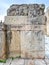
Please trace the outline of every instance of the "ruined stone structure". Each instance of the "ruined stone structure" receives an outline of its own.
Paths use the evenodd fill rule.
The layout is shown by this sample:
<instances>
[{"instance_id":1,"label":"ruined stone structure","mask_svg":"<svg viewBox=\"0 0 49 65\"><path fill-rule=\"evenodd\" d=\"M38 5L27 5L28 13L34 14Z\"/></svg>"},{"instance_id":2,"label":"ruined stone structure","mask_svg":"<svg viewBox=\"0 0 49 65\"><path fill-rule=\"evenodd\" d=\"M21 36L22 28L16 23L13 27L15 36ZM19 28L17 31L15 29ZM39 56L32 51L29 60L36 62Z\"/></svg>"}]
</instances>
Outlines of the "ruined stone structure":
<instances>
[{"instance_id":1,"label":"ruined stone structure","mask_svg":"<svg viewBox=\"0 0 49 65\"><path fill-rule=\"evenodd\" d=\"M45 6L42 4L25 4L19 5L13 4L15 5L11 5L9 9L7 11L7 16L5 16L5 20L4 24L7 25L7 40L6 38L7 42L7 44L8 48L7 46L8 50L7 51L8 57L15 57L28 58L32 58L30 59L37 58L44 58L45 56L45 37L44 37L46 30L45 32L46 26L46 18L44 14L44 12Z\"/></svg>"},{"instance_id":2,"label":"ruined stone structure","mask_svg":"<svg viewBox=\"0 0 49 65\"><path fill-rule=\"evenodd\" d=\"M9 56L11 53L11 55L15 56L16 58L16 55L15 54L13 55L14 51L15 51L16 54L17 49L19 53L20 51L21 53L22 54L18 53L20 54L17 54L21 56L21 58L44 58L45 54L44 56L45 52L45 41L44 37L45 31L46 22L44 14L44 10L45 6L42 4L43 5L33 4L26 5L28 4L23 4L21 5L11 5L9 9L7 11L7 16L5 18L5 24L7 25L11 25L10 29L11 28L10 32L11 31L12 32L12 36L11 40L10 44L11 43L9 47L9 52L10 50Z\"/></svg>"},{"instance_id":3,"label":"ruined stone structure","mask_svg":"<svg viewBox=\"0 0 49 65\"><path fill-rule=\"evenodd\" d=\"M4 59L5 61L6 57L6 25L3 24L5 23L0 22L0 60L3 60Z\"/></svg>"},{"instance_id":4,"label":"ruined stone structure","mask_svg":"<svg viewBox=\"0 0 49 65\"><path fill-rule=\"evenodd\" d=\"M49 36L49 6L46 11L45 15L47 18L47 25L46 23L47 29L47 36Z\"/></svg>"}]
</instances>

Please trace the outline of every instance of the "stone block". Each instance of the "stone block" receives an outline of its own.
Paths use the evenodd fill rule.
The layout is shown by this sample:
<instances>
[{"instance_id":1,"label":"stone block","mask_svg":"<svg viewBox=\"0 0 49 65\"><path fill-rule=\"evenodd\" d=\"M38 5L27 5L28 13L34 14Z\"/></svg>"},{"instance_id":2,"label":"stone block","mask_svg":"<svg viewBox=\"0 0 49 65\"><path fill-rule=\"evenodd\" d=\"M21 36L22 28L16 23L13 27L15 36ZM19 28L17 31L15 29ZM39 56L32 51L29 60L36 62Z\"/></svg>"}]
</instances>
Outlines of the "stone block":
<instances>
[{"instance_id":1,"label":"stone block","mask_svg":"<svg viewBox=\"0 0 49 65\"><path fill-rule=\"evenodd\" d=\"M20 58L15 58L17 59L12 60L11 64L13 65L17 64L15 65L25 65L25 60Z\"/></svg>"},{"instance_id":2,"label":"stone block","mask_svg":"<svg viewBox=\"0 0 49 65\"><path fill-rule=\"evenodd\" d=\"M13 6L15 5L10 6L10 7L7 11L7 16L15 16L19 14L19 6L17 5Z\"/></svg>"},{"instance_id":3,"label":"stone block","mask_svg":"<svg viewBox=\"0 0 49 65\"><path fill-rule=\"evenodd\" d=\"M41 15L43 16L32 17L26 16L5 16L5 22L4 23L8 25L26 25L24 24L28 25L26 24L33 25L46 25L45 16Z\"/></svg>"},{"instance_id":4,"label":"stone block","mask_svg":"<svg viewBox=\"0 0 49 65\"><path fill-rule=\"evenodd\" d=\"M7 11L7 16L18 16L16 15L20 16L18 15L25 16L31 16L35 17L39 15L40 17L40 15L44 15L44 13L45 5L43 4L22 4L20 5L15 4L11 5Z\"/></svg>"},{"instance_id":5,"label":"stone block","mask_svg":"<svg viewBox=\"0 0 49 65\"><path fill-rule=\"evenodd\" d=\"M44 15L40 15L42 16L32 17L28 16L28 17L27 21L31 23L29 24L36 25L46 25L46 17Z\"/></svg>"},{"instance_id":6,"label":"stone block","mask_svg":"<svg viewBox=\"0 0 49 65\"><path fill-rule=\"evenodd\" d=\"M27 16L28 14L28 12L27 7L28 9L27 5L28 4L24 5L23 4L19 6L19 14L17 15Z\"/></svg>"},{"instance_id":7,"label":"stone block","mask_svg":"<svg viewBox=\"0 0 49 65\"><path fill-rule=\"evenodd\" d=\"M27 21L27 16L5 16L5 22L3 22L7 25L22 25L30 23L28 22Z\"/></svg>"},{"instance_id":8,"label":"stone block","mask_svg":"<svg viewBox=\"0 0 49 65\"><path fill-rule=\"evenodd\" d=\"M34 60L30 59L26 59L25 61L25 65L34 65L34 63L35 65Z\"/></svg>"},{"instance_id":9,"label":"stone block","mask_svg":"<svg viewBox=\"0 0 49 65\"><path fill-rule=\"evenodd\" d=\"M38 52L38 51L46 51L44 50L45 49L45 45L44 44L45 44L45 39L44 38L43 32L41 31L38 33L38 30L37 31L35 30L34 31L21 31L21 56L22 58L33 58L34 57L33 54L35 54L36 56L35 57L38 58L38 56L36 55L36 52ZM43 57L44 57L44 54L43 54ZM35 52L35 53L34 52ZM36 57L37 56L37 57Z\"/></svg>"},{"instance_id":10,"label":"stone block","mask_svg":"<svg viewBox=\"0 0 49 65\"><path fill-rule=\"evenodd\" d=\"M7 54L8 52L8 57L20 57L20 51L21 53L20 46L21 48L20 43L20 32L15 30L14 31L10 30L11 31L7 31L7 40L8 50Z\"/></svg>"},{"instance_id":11,"label":"stone block","mask_svg":"<svg viewBox=\"0 0 49 65\"><path fill-rule=\"evenodd\" d=\"M36 59L35 61L35 65L46 65L45 61L42 59Z\"/></svg>"},{"instance_id":12,"label":"stone block","mask_svg":"<svg viewBox=\"0 0 49 65\"><path fill-rule=\"evenodd\" d=\"M45 38L44 37L46 29L46 17L44 15L44 11L45 7L44 4L22 4L20 5L14 4L12 5L11 5L9 9L7 11L7 16L5 16L5 20L4 24L8 25L7 26L7 49L8 47L7 51L8 50L7 54L8 52L8 57L20 57L21 55L21 58L32 58L30 59L35 58L44 58L45 54L44 51L45 53ZM30 64L30 60L27 64L29 65ZM32 65L32 62L31 63Z\"/></svg>"},{"instance_id":13,"label":"stone block","mask_svg":"<svg viewBox=\"0 0 49 65\"><path fill-rule=\"evenodd\" d=\"M0 23L0 60L5 60L6 58L6 36L5 25L2 23Z\"/></svg>"},{"instance_id":14,"label":"stone block","mask_svg":"<svg viewBox=\"0 0 49 65\"><path fill-rule=\"evenodd\" d=\"M46 34L46 25L7 25L7 29L9 30L13 30L22 31L28 31L37 30L41 30L45 33L43 34Z\"/></svg>"}]
</instances>

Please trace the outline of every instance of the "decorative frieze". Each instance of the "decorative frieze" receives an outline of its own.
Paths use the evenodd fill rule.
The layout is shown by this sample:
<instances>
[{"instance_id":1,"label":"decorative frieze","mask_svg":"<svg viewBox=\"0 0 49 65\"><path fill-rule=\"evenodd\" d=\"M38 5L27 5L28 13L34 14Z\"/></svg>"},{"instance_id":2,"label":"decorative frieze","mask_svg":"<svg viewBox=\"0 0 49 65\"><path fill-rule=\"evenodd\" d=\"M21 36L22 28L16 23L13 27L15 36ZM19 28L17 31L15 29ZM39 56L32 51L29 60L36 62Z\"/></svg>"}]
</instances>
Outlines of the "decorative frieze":
<instances>
[{"instance_id":1,"label":"decorative frieze","mask_svg":"<svg viewBox=\"0 0 49 65\"><path fill-rule=\"evenodd\" d=\"M9 9L7 11L7 16L18 16L16 15L21 16L19 15L26 16L31 16L36 17L37 16L44 15L44 13L45 5L43 4L38 5L40 4L26 4L18 5L14 4L12 5L11 5Z\"/></svg>"}]
</instances>

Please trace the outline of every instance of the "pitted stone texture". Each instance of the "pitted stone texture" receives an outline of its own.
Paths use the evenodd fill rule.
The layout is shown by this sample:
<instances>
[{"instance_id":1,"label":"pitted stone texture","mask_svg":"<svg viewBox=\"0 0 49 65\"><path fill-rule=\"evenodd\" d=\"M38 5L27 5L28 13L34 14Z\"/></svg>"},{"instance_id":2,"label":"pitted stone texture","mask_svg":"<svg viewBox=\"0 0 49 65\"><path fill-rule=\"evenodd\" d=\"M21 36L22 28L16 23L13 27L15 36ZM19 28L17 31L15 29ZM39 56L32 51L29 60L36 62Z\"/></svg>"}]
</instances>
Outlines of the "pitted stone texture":
<instances>
[{"instance_id":1,"label":"pitted stone texture","mask_svg":"<svg viewBox=\"0 0 49 65\"><path fill-rule=\"evenodd\" d=\"M2 23L0 23L0 60L5 60L6 58L6 36L5 25Z\"/></svg>"},{"instance_id":2,"label":"pitted stone texture","mask_svg":"<svg viewBox=\"0 0 49 65\"><path fill-rule=\"evenodd\" d=\"M25 65L46 65L45 61L42 59L38 59L30 60L32 59L28 60L26 58L25 63Z\"/></svg>"},{"instance_id":3,"label":"pitted stone texture","mask_svg":"<svg viewBox=\"0 0 49 65\"><path fill-rule=\"evenodd\" d=\"M29 24L38 25L46 25L46 17L43 15L35 17L29 17L29 15L27 21L31 23Z\"/></svg>"},{"instance_id":4,"label":"pitted stone texture","mask_svg":"<svg viewBox=\"0 0 49 65\"><path fill-rule=\"evenodd\" d=\"M25 65L35 65L34 60L30 59L25 59Z\"/></svg>"},{"instance_id":5,"label":"pitted stone texture","mask_svg":"<svg viewBox=\"0 0 49 65\"><path fill-rule=\"evenodd\" d=\"M14 32L14 30L21 31L27 31L38 30L42 30L45 34L46 29L45 31L46 28L45 27L47 26L43 25L7 25L7 29L9 30L13 30Z\"/></svg>"},{"instance_id":6,"label":"pitted stone texture","mask_svg":"<svg viewBox=\"0 0 49 65\"><path fill-rule=\"evenodd\" d=\"M45 6L43 4L39 5L37 4L33 4L31 5L30 3L28 11L28 16L33 17L31 16L35 17L39 15L44 15L44 10Z\"/></svg>"},{"instance_id":7,"label":"pitted stone texture","mask_svg":"<svg viewBox=\"0 0 49 65\"><path fill-rule=\"evenodd\" d=\"M21 51L20 46L21 48L20 43L20 32L15 30L14 31L10 30L11 31L7 31L7 39L8 51L8 57L20 57L20 53Z\"/></svg>"},{"instance_id":8,"label":"pitted stone texture","mask_svg":"<svg viewBox=\"0 0 49 65\"><path fill-rule=\"evenodd\" d=\"M30 23L28 22L27 21L27 16L6 16L5 18L5 22L4 23L8 25L21 25L19 26Z\"/></svg>"},{"instance_id":9,"label":"pitted stone texture","mask_svg":"<svg viewBox=\"0 0 49 65\"><path fill-rule=\"evenodd\" d=\"M35 59L35 65L46 65L47 63L42 59Z\"/></svg>"},{"instance_id":10,"label":"pitted stone texture","mask_svg":"<svg viewBox=\"0 0 49 65\"><path fill-rule=\"evenodd\" d=\"M14 16L19 14L18 8L19 10L19 6L17 5L13 6L15 5L10 6L10 7L7 11L8 13L6 14L12 16L13 13L13 17ZM11 14L10 15L10 13L11 13Z\"/></svg>"},{"instance_id":11,"label":"pitted stone texture","mask_svg":"<svg viewBox=\"0 0 49 65\"><path fill-rule=\"evenodd\" d=\"M26 16L31 16L35 17L39 15L44 15L44 11L45 7L44 4L22 4L20 5L14 4L12 5L11 5L9 9L7 11L7 16L14 16L18 15L19 17L19 15Z\"/></svg>"},{"instance_id":12,"label":"pitted stone texture","mask_svg":"<svg viewBox=\"0 0 49 65\"><path fill-rule=\"evenodd\" d=\"M26 16L28 12L27 11L27 4L25 5L26 4L22 5L24 4L20 5L11 5L9 9L7 11L7 15L10 16L14 16L19 15L17 16L21 15L25 15Z\"/></svg>"},{"instance_id":13,"label":"pitted stone texture","mask_svg":"<svg viewBox=\"0 0 49 65\"><path fill-rule=\"evenodd\" d=\"M44 58L45 56L45 40L44 36L45 32L46 22L44 14L44 10L45 6L42 4L22 4L20 5L11 5L9 9L7 11L7 16L5 18L5 22L4 23L8 26L9 24L10 27L7 27L7 31L8 29L7 34L7 41L9 44L8 43L9 47L8 45L9 49L8 51L10 51L8 53L10 58L12 55L12 57L16 57L18 55L19 57L19 54L20 54L21 58L32 58L30 59L35 58ZM22 53L20 53L16 53L18 52L16 51L20 52ZM28 64L29 65L30 65L29 61ZM32 62L31 63L32 65Z\"/></svg>"},{"instance_id":14,"label":"pitted stone texture","mask_svg":"<svg viewBox=\"0 0 49 65\"><path fill-rule=\"evenodd\" d=\"M18 59L14 59L11 63L11 65L25 65L25 60L24 59L16 58Z\"/></svg>"},{"instance_id":15,"label":"pitted stone texture","mask_svg":"<svg viewBox=\"0 0 49 65\"><path fill-rule=\"evenodd\" d=\"M23 24L28 25L26 24L33 25L46 25L46 23L45 16L43 15L35 17L23 16L5 16L5 22L4 23L8 25L25 25Z\"/></svg>"},{"instance_id":16,"label":"pitted stone texture","mask_svg":"<svg viewBox=\"0 0 49 65\"><path fill-rule=\"evenodd\" d=\"M27 7L28 9L27 5L28 4L24 5L20 5L19 8L19 15L26 16L28 15L28 12Z\"/></svg>"},{"instance_id":17,"label":"pitted stone texture","mask_svg":"<svg viewBox=\"0 0 49 65\"><path fill-rule=\"evenodd\" d=\"M32 31L21 31L21 57L24 58L44 58L45 54L44 56L45 52L44 54L45 48L45 44L44 46L45 42L45 41L43 33L41 30L36 30ZM41 54L39 53L42 52ZM38 34L38 32L39 32L39 33Z\"/></svg>"}]
</instances>

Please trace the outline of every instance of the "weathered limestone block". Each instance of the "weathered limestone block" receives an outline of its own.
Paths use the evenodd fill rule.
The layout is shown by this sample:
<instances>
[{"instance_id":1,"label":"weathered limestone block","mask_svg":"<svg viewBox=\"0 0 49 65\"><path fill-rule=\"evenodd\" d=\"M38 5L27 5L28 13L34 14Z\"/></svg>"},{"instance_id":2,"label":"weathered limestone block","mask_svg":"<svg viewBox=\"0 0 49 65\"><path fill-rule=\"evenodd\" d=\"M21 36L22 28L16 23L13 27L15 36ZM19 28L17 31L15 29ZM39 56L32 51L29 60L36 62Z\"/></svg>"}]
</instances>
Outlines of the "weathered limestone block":
<instances>
[{"instance_id":1,"label":"weathered limestone block","mask_svg":"<svg viewBox=\"0 0 49 65\"><path fill-rule=\"evenodd\" d=\"M21 31L21 57L24 58L44 58L45 55L44 54L45 48L45 44L44 46L45 42L45 41L43 33L41 30L36 30L32 31ZM42 56L39 54L42 50L43 52ZM39 32L39 33L38 34L38 32Z\"/></svg>"},{"instance_id":2,"label":"weathered limestone block","mask_svg":"<svg viewBox=\"0 0 49 65\"><path fill-rule=\"evenodd\" d=\"M8 52L8 57L20 57L20 53L21 51L20 46L21 48L20 43L20 32L15 30L8 30L7 33L7 40L8 50L7 54Z\"/></svg>"},{"instance_id":3,"label":"weathered limestone block","mask_svg":"<svg viewBox=\"0 0 49 65\"><path fill-rule=\"evenodd\" d=\"M45 35L46 33L46 25L32 25L32 30L39 30L40 32L40 30L44 32Z\"/></svg>"},{"instance_id":4,"label":"weathered limestone block","mask_svg":"<svg viewBox=\"0 0 49 65\"><path fill-rule=\"evenodd\" d=\"M25 61L25 65L35 65L34 60L30 59L26 59Z\"/></svg>"},{"instance_id":5,"label":"weathered limestone block","mask_svg":"<svg viewBox=\"0 0 49 65\"><path fill-rule=\"evenodd\" d=\"M4 23L8 25L20 25L29 24L29 22L27 22L27 16L5 16L5 22Z\"/></svg>"},{"instance_id":6,"label":"weathered limestone block","mask_svg":"<svg viewBox=\"0 0 49 65\"><path fill-rule=\"evenodd\" d=\"M19 15L17 16L21 15L24 16L22 15L26 16L24 15L28 16L32 16L35 17L39 15L44 15L44 13L45 5L43 4L38 5L40 4L22 4L20 5L14 4L12 5L11 5L9 9L7 11L7 16L14 16Z\"/></svg>"},{"instance_id":7,"label":"weathered limestone block","mask_svg":"<svg viewBox=\"0 0 49 65\"><path fill-rule=\"evenodd\" d=\"M27 7L27 3L26 5L24 4L20 5L19 6L19 14L17 15L27 16L28 14Z\"/></svg>"},{"instance_id":8,"label":"weathered limestone block","mask_svg":"<svg viewBox=\"0 0 49 65\"><path fill-rule=\"evenodd\" d=\"M7 16L7 17L5 17L5 24L10 25L11 27L8 28L8 29L11 29L12 32L12 35L13 35L11 40L10 40L11 45L9 47L10 50L11 50L11 47L16 49L17 52L16 45L15 44L18 44L16 43L17 41L16 38L19 39L19 37L20 37L19 43L18 43L19 45L18 46L20 51L22 52L20 54L21 54L21 58L44 58L45 54L44 51L45 51L45 39L44 39L44 34L45 34L45 26L46 26L45 16L44 15L38 16L37 17L32 17L32 20L31 20L31 18L28 17L28 16ZM10 53L9 53L9 57L14 57L15 56L16 57L16 55L15 55L16 53L14 54L14 52L13 51L15 51L14 49L12 49L13 51L12 52L10 51ZM15 33L15 30L16 32L20 31L20 34ZM14 45L15 47L12 47ZM42 53L40 54L41 51ZM14 40L16 40L15 42ZM18 35L18 36L15 36ZM21 47L21 50L20 47ZM32 21L34 21L32 22ZM18 36L20 36L18 37ZM14 32L14 33L13 33ZM11 35L11 34L10 34ZM7 38L8 39L8 38ZM13 40L14 39L14 40ZM13 41L12 40L13 40ZM15 44L14 44L15 43ZM20 46L19 46L20 45Z\"/></svg>"},{"instance_id":9,"label":"weathered limestone block","mask_svg":"<svg viewBox=\"0 0 49 65\"><path fill-rule=\"evenodd\" d=\"M12 16L13 15L14 16L19 14L19 10L18 12L19 6L17 5L13 6L15 5L13 5L11 6L10 7L7 11L8 12L7 15L10 16L8 15Z\"/></svg>"},{"instance_id":10,"label":"weathered limestone block","mask_svg":"<svg viewBox=\"0 0 49 65\"><path fill-rule=\"evenodd\" d=\"M9 57L18 57L21 56L21 58L44 58L44 51L45 51L45 38L44 38L44 33L45 31L44 30L45 30L45 27L44 27L45 25L30 25L31 26L31 28L29 27L29 25L25 25L25 26L28 26L30 29L27 28L27 27L22 28L24 27L20 28L19 25L17 29L17 26L14 26L14 25L8 25L7 29L9 30L7 31L7 41L8 41L8 44L9 46L8 47L9 47L9 55L8 55ZM17 53L17 51L21 53ZM41 55L40 52L42 52ZM18 54L19 56L17 56ZM33 54L33 53L35 53ZM19 28L20 28L20 29ZM24 29L24 30L23 30ZM26 29L26 30L25 29ZM14 46L14 47L13 47ZM26 54L27 53L27 54ZM16 54L16 55L15 55ZM21 55L20 54L21 54ZM43 55L42 55L43 54ZM27 56L26 56L27 55Z\"/></svg>"},{"instance_id":11,"label":"weathered limestone block","mask_svg":"<svg viewBox=\"0 0 49 65\"><path fill-rule=\"evenodd\" d=\"M8 57L17 57L21 56L21 58L44 58L45 56L45 38L44 37L45 33L46 29L45 31L46 25L46 17L44 15L44 8L45 8L44 4L39 4L41 5L37 4L26 4L16 5L18 4L14 5L15 4L11 5L9 9L7 11L7 16L5 18L5 22L4 23L9 26L7 29L7 40L8 44L7 42L8 46ZM28 65L30 65L30 62L28 62ZM31 63L32 65L32 62Z\"/></svg>"},{"instance_id":12,"label":"weathered limestone block","mask_svg":"<svg viewBox=\"0 0 49 65\"><path fill-rule=\"evenodd\" d=\"M46 25L46 23L45 16L43 15L35 17L23 16L5 16L5 22L3 23L10 25L10 24L15 25L22 25L26 24L33 25Z\"/></svg>"},{"instance_id":13,"label":"weathered limestone block","mask_svg":"<svg viewBox=\"0 0 49 65\"><path fill-rule=\"evenodd\" d=\"M31 16L35 17L40 15L44 15L44 8L45 8L44 4L39 5L37 4L31 4L33 5L29 5L28 16L33 17Z\"/></svg>"},{"instance_id":14,"label":"weathered limestone block","mask_svg":"<svg viewBox=\"0 0 49 65\"><path fill-rule=\"evenodd\" d=\"M45 61L42 59L32 59L34 60L30 59L22 59L18 58L13 60L12 60L11 64L14 65L14 64L19 65L46 65ZM47 60L47 59L46 58L46 60Z\"/></svg>"},{"instance_id":15,"label":"weathered limestone block","mask_svg":"<svg viewBox=\"0 0 49 65\"><path fill-rule=\"evenodd\" d=\"M6 26L2 23L0 21L0 60L5 60L6 58Z\"/></svg>"},{"instance_id":16,"label":"weathered limestone block","mask_svg":"<svg viewBox=\"0 0 49 65\"><path fill-rule=\"evenodd\" d=\"M16 65L14 64L19 65L25 65L25 60L20 58L18 58L14 59L11 63L12 65Z\"/></svg>"},{"instance_id":17,"label":"weathered limestone block","mask_svg":"<svg viewBox=\"0 0 49 65\"><path fill-rule=\"evenodd\" d=\"M35 65L46 65L45 61L42 59L36 59L35 61Z\"/></svg>"},{"instance_id":18,"label":"weathered limestone block","mask_svg":"<svg viewBox=\"0 0 49 65\"><path fill-rule=\"evenodd\" d=\"M27 13L27 4L25 5L21 4L23 5L14 5L10 6L10 7L7 11L7 15L10 16L14 16L19 15L17 16L22 15L27 15L28 11Z\"/></svg>"},{"instance_id":19,"label":"weathered limestone block","mask_svg":"<svg viewBox=\"0 0 49 65\"><path fill-rule=\"evenodd\" d=\"M7 29L7 30L11 30L15 31L13 30L22 31L26 31L39 30L39 31L42 30L45 34L45 28L46 30L45 25L6 25L8 26Z\"/></svg>"},{"instance_id":20,"label":"weathered limestone block","mask_svg":"<svg viewBox=\"0 0 49 65\"><path fill-rule=\"evenodd\" d=\"M30 60L32 59L27 60L26 58L25 63L25 65L46 65L44 60L42 59L36 59Z\"/></svg>"},{"instance_id":21,"label":"weathered limestone block","mask_svg":"<svg viewBox=\"0 0 49 65\"><path fill-rule=\"evenodd\" d=\"M42 59L32 59L34 60L30 59L17 59L19 58L15 59L11 62L12 65L16 64L17 65L46 65L44 60ZM46 60L47 60L47 59L46 58Z\"/></svg>"},{"instance_id":22,"label":"weathered limestone block","mask_svg":"<svg viewBox=\"0 0 49 65\"><path fill-rule=\"evenodd\" d=\"M46 25L46 17L43 15L35 17L29 17L29 15L27 21L31 23L29 24L38 25Z\"/></svg>"}]
</instances>

